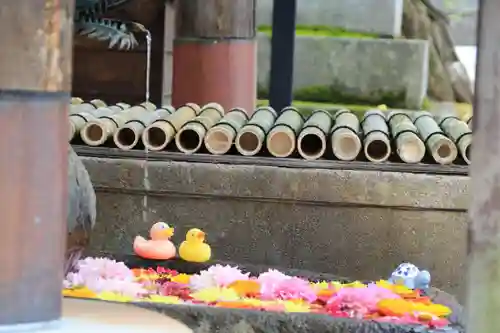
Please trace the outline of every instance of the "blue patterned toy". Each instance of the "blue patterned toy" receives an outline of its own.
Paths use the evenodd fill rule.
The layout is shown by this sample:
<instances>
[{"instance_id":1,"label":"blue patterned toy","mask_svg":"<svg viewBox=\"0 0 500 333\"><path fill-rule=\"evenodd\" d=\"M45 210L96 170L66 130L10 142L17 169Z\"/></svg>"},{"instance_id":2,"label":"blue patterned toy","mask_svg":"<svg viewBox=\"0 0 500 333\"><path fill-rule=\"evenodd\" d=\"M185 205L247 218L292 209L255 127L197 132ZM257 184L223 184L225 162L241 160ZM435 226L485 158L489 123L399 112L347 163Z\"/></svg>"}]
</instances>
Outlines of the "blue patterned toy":
<instances>
[{"instance_id":1,"label":"blue patterned toy","mask_svg":"<svg viewBox=\"0 0 500 333\"><path fill-rule=\"evenodd\" d=\"M413 264L409 263L402 263L393 272L388 280L390 282L397 285L403 285L411 289L419 289L423 290L428 289L431 281L431 276L429 272L425 270L421 270Z\"/></svg>"}]
</instances>

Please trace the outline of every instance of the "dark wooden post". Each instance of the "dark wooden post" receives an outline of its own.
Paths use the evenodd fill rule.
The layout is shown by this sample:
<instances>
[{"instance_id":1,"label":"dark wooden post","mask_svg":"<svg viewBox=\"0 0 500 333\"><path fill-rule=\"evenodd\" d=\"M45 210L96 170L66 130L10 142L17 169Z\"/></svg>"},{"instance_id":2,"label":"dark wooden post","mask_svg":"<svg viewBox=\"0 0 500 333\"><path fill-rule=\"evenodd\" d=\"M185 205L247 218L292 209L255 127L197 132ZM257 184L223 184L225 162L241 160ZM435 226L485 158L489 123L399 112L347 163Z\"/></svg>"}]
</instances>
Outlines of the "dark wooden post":
<instances>
[{"instance_id":1,"label":"dark wooden post","mask_svg":"<svg viewBox=\"0 0 500 333\"><path fill-rule=\"evenodd\" d=\"M173 105L177 107L188 102L203 104L211 102L220 103L224 108L243 107L249 112L254 109L256 100L256 63L255 0L182 0L177 2L176 25L176 37L174 42L173 63L173 80L172 95Z\"/></svg>"},{"instance_id":2,"label":"dark wooden post","mask_svg":"<svg viewBox=\"0 0 500 333\"><path fill-rule=\"evenodd\" d=\"M67 204L67 115L70 95L72 40L72 17L74 0L19 0L2 3L0 13L0 217L1 224L0 241L0 327L13 324L46 322L59 319L61 313L61 302L62 274Z\"/></svg>"},{"instance_id":3,"label":"dark wooden post","mask_svg":"<svg viewBox=\"0 0 500 333\"><path fill-rule=\"evenodd\" d=\"M276 110L280 111L284 108L291 105L293 98L293 82L294 64L295 42L296 18L297 0L274 0L273 13L272 36L271 63L269 97L270 105Z\"/></svg>"},{"instance_id":4,"label":"dark wooden post","mask_svg":"<svg viewBox=\"0 0 500 333\"><path fill-rule=\"evenodd\" d=\"M490 333L497 332L500 326L500 188L500 46L498 42L500 38L500 0L480 0L478 23L478 56L475 92L474 119L474 148L472 154L471 182L472 188L472 201L470 209L471 221L469 231L468 293L467 302L468 313L467 324L467 332L482 333Z\"/></svg>"}]
</instances>

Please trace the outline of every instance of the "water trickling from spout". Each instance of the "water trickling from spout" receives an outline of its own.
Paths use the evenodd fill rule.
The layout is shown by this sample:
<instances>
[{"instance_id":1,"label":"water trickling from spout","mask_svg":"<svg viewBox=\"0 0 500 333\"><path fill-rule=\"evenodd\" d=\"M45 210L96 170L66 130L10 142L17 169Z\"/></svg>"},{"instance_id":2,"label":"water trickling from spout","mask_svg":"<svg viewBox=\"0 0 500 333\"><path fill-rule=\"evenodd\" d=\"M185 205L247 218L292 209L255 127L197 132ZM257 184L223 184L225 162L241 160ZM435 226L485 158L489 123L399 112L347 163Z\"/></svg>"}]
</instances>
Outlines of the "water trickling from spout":
<instances>
[{"instance_id":1,"label":"water trickling from spout","mask_svg":"<svg viewBox=\"0 0 500 333\"><path fill-rule=\"evenodd\" d=\"M143 163L143 182L144 192L142 212L142 218L144 225L150 224L149 217L148 194L151 189L149 178L148 160L149 156L148 157L149 152L147 146L145 148L145 157ZM150 79L151 57L151 47L152 39L151 34L148 30L146 33L147 58L146 61L146 82L145 101L149 103L150 95Z\"/></svg>"}]
</instances>

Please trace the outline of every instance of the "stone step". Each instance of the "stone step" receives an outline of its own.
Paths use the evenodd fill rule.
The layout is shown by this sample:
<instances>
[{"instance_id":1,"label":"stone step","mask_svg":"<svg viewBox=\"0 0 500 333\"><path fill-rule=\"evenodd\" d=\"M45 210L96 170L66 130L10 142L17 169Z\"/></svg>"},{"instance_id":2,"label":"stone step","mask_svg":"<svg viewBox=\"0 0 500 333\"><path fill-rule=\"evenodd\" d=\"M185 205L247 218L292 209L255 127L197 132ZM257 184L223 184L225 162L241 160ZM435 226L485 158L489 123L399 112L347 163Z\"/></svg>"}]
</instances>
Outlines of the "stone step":
<instances>
[{"instance_id":1,"label":"stone step","mask_svg":"<svg viewBox=\"0 0 500 333\"><path fill-rule=\"evenodd\" d=\"M427 90L428 70L428 42L420 40L364 39L338 38L318 36L297 36L294 66L294 98L300 100L313 100L321 102L377 105L384 104L399 108L420 109ZM258 33L258 82L260 92L265 91L269 87L271 47L270 43L271 37L263 33ZM321 97L313 99L306 94Z\"/></svg>"},{"instance_id":2,"label":"stone step","mask_svg":"<svg viewBox=\"0 0 500 333\"><path fill-rule=\"evenodd\" d=\"M400 36L402 25L403 0L298 0L297 5L297 24L309 26L324 26L340 28L351 31L363 32L386 36ZM272 22L272 18L273 0L257 0L256 18L258 26L271 26Z\"/></svg>"}]
</instances>

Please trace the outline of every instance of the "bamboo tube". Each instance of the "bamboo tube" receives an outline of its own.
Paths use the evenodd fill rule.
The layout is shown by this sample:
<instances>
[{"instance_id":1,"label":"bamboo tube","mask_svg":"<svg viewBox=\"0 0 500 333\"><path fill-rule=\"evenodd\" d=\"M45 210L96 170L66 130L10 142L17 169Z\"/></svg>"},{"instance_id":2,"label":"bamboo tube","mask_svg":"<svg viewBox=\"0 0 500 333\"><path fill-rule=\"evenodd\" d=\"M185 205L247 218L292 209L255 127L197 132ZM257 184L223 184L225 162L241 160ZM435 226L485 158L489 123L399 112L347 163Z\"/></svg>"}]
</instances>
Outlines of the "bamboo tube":
<instances>
[{"instance_id":1,"label":"bamboo tube","mask_svg":"<svg viewBox=\"0 0 500 333\"><path fill-rule=\"evenodd\" d=\"M277 115L276 111L271 107L267 106L265 107L261 107L256 110L249 121L243 127L238 133L235 139L235 146L239 153L244 156L252 156L257 154L262 148L266 135L272 127L276 119Z\"/></svg>"},{"instance_id":2,"label":"bamboo tube","mask_svg":"<svg viewBox=\"0 0 500 333\"><path fill-rule=\"evenodd\" d=\"M413 121L419 132L420 136L434 160L438 163L443 165L452 163L456 158L458 153L455 144L447 137L429 112L419 112L414 114Z\"/></svg>"},{"instance_id":3,"label":"bamboo tube","mask_svg":"<svg viewBox=\"0 0 500 333\"><path fill-rule=\"evenodd\" d=\"M69 115L81 112L92 112L96 110L97 108L96 106L90 103L86 103L84 102L85 103L75 104L71 104L69 110Z\"/></svg>"},{"instance_id":4,"label":"bamboo tube","mask_svg":"<svg viewBox=\"0 0 500 333\"><path fill-rule=\"evenodd\" d=\"M103 101L99 99L94 99L89 102L89 103L94 105L96 108L105 107L108 105Z\"/></svg>"},{"instance_id":5,"label":"bamboo tube","mask_svg":"<svg viewBox=\"0 0 500 333\"><path fill-rule=\"evenodd\" d=\"M76 134L80 132L85 125L90 121L92 121L96 119L94 115L92 113L86 112L78 112L80 113L75 113L70 115L68 120L69 128L69 141L72 141L75 137Z\"/></svg>"},{"instance_id":6,"label":"bamboo tube","mask_svg":"<svg viewBox=\"0 0 500 333\"><path fill-rule=\"evenodd\" d=\"M388 117L388 121L392 136L396 146L396 152L403 162L408 163L419 163L424 158L426 150L425 145L418 135L418 130L415 125L414 125L410 115L406 113L398 111L392 111Z\"/></svg>"},{"instance_id":7,"label":"bamboo tube","mask_svg":"<svg viewBox=\"0 0 500 333\"><path fill-rule=\"evenodd\" d=\"M466 123L458 118L454 116L448 116L444 117L436 117L438 124L444 132L455 144L460 154L466 163L470 165L470 153L472 142L472 131Z\"/></svg>"},{"instance_id":8,"label":"bamboo tube","mask_svg":"<svg viewBox=\"0 0 500 333\"><path fill-rule=\"evenodd\" d=\"M173 114L157 120L147 127L143 132L142 137L142 141L147 150L158 151L165 149L170 142L174 139L177 132L183 125L197 116L201 111L200 107L193 103L189 103L177 109Z\"/></svg>"},{"instance_id":9,"label":"bamboo tube","mask_svg":"<svg viewBox=\"0 0 500 333\"><path fill-rule=\"evenodd\" d=\"M300 131L297 140L297 149L301 157L307 160L314 160L322 157L326 151L327 145L327 136L331 129L333 121L331 116L326 110L315 110L309 117Z\"/></svg>"},{"instance_id":10,"label":"bamboo tube","mask_svg":"<svg viewBox=\"0 0 500 333\"><path fill-rule=\"evenodd\" d=\"M346 109L341 109L335 113L333 117L335 123L330 134L332 151L336 158L345 161L351 161L356 159L362 148L362 144L359 137L360 127L360 122L356 115Z\"/></svg>"},{"instance_id":11,"label":"bamboo tube","mask_svg":"<svg viewBox=\"0 0 500 333\"><path fill-rule=\"evenodd\" d=\"M203 107L199 115L195 118L187 122L177 133L175 137L175 143L180 152L187 154L192 154L198 151L202 146L207 131L215 125L224 115L224 110L222 106L216 103L209 103Z\"/></svg>"},{"instance_id":12,"label":"bamboo tube","mask_svg":"<svg viewBox=\"0 0 500 333\"><path fill-rule=\"evenodd\" d=\"M208 130L204 140L205 146L209 152L215 155L221 155L227 153L230 149L239 130L245 125L248 120L248 115L244 109L238 108L233 108L214 126Z\"/></svg>"},{"instance_id":13,"label":"bamboo tube","mask_svg":"<svg viewBox=\"0 0 500 333\"><path fill-rule=\"evenodd\" d=\"M158 109L153 112L144 112L135 118L128 121L115 132L113 136L113 140L116 146L121 149L127 151L133 149L139 142L145 129L151 124L160 118L164 118L175 112L174 108L170 106Z\"/></svg>"},{"instance_id":14,"label":"bamboo tube","mask_svg":"<svg viewBox=\"0 0 500 333\"><path fill-rule=\"evenodd\" d=\"M72 105L75 105L84 103L83 99L82 99L78 97L72 97L70 101L71 106Z\"/></svg>"},{"instance_id":15,"label":"bamboo tube","mask_svg":"<svg viewBox=\"0 0 500 333\"><path fill-rule=\"evenodd\" d=\"M303 117L298 111L298 110L292 107L289 107L284 109L269 132L266 139L266 145L269 153L276 157L288 157L293 153L296 147L296 138L303 125L304 121Z\"/></svg>"},{"instance_id":16,"label":"bamboo tube","mask_svg":"<svg viewBox=\"0 0 500 333\"><path fill-rule=\"evenodd\" d=\"M123 110L120 106L116 105L111 107L100 108L95 111L95 116L97 119L90 121L84 126L80 132L80 136L83 142L90 146L99 146L105 143L108 139L112 138L115 132L128 121L140 116L144 113L154 111L150 109L146 109L146 106L138 105ZM153 109L153 106L147 106Z\"/></svg>"},{"instance_id":17,"label":"bamboo tube","mask_svg":"<svg viewBox=\"0 0 500 333\"><path fill-rule=\"evenodd\" d=\"M391 147L389 137L389 129L386 120L385 114L381 111L376 109L365 112L361 125L364 137L363 144L364 142L364 154L368 160L375 163L379 163L387 161L391 153Z\"/></svg>"}]
</instances>

